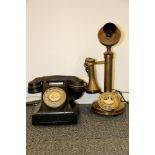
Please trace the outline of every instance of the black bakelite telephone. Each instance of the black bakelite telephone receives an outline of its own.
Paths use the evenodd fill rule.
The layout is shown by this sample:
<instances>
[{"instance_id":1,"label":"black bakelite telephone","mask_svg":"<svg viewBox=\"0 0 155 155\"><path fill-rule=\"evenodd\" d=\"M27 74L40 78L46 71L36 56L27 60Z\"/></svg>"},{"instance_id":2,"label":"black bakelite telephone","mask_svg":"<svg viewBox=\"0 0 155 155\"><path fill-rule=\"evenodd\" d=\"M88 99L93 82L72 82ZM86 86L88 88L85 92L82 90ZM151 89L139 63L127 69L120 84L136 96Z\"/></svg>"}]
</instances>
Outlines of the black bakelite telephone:
<instances>
[{"instance_id":1,"label":"black bakelite telephone","mask_svg":"<svg viewBox=\"0 0 155 155\"><path fill-rule=\"evenodd\" d=\"M56 75L54 76L47 76L36 78L28 83L28 93L34 94L35 93L40 93L41 91L41 101L36 107L35 112L32 116L32 124L73 124L77 123L77 121L79 110L78 106L75 101L76 100L80 98L85 90L85 82L81 79L75 76L64 76Z\"/></svg>"}]
</instances>

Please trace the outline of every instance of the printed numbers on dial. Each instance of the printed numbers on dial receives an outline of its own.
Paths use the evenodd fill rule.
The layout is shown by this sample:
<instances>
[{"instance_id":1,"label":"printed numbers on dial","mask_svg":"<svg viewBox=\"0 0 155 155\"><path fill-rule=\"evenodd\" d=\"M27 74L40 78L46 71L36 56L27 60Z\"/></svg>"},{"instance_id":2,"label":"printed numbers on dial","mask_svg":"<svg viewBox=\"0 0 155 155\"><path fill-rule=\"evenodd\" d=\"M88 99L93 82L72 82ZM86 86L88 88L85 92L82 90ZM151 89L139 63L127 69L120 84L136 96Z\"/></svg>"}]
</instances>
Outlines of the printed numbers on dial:
<instances>
[{"instance_id":1,"label":"printed numbers on dial","mask_svg":"<svg viewBox=\"0 0 155 155\"><path fill-rule=\"evenodd\" d=\"M98 103L101 109L102 108L103 110L110 111L111 111L118 108L120 101L120 100L119 96L112 92L106 92L102 93L99 97Z\"/></svg>"},{"instance_id":2,"label":"printed numbers on dial","mask_svg":"<svg viewBox=\"0 0 155 155\"><path fill-rule=\"evenodd\" d=\"M65 102L66 100L66 94L64 90L58 87L52 87L48 89L44 92L43 96L43 100L44 102L48 107L55 108L62 106Z\"/></svg>"}]
</instances>

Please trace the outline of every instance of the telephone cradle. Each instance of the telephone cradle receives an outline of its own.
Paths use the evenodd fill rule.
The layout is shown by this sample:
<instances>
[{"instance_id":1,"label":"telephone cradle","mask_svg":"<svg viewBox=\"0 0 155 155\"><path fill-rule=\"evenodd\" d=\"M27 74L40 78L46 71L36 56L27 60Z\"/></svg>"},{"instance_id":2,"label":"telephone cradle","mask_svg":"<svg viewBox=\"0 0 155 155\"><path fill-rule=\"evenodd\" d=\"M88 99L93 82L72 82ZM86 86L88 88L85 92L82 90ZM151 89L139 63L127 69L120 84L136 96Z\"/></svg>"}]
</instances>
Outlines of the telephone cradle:
<instances>
[{"instance_id":1,"label":"telephone cradle","mask_svg":"<svg viewBox=\"0 0 155 155\"><path fill-rule=\"evenodd\" d=\"M79 109L79 108L78 104L74 103L74 105L72 105L68 104L64 109L61 109L53 110L49 108L45 108L47 109L41 107L41 103L40 103L37 105L35 110L36 110L32 116L32 123L33 125L44 124L54 124L52 125L57 124L55 125L60 124L76 124L78 119ZM39 105L39 109L38 107Z\"/></svg>"},{"instance_id":2,"label":"telephone cradle","mask_svg":"<svg viewBox=\"0 0 155 155\"><path fill-rule=\"evenodd\" d=\"M79 99L83 94L85 90L85 82L77 77L73 76L64 76L57 75L53 76L48 76L36 78L28 83L28 92L31 93L37 93L41 92L41 99L40 104L36 105L34 113L32 116L32 124L35 125L39 125L60 124L76 124L78 120L79 111L79 107L75 100Z\"/></svg>"}]
</instances>

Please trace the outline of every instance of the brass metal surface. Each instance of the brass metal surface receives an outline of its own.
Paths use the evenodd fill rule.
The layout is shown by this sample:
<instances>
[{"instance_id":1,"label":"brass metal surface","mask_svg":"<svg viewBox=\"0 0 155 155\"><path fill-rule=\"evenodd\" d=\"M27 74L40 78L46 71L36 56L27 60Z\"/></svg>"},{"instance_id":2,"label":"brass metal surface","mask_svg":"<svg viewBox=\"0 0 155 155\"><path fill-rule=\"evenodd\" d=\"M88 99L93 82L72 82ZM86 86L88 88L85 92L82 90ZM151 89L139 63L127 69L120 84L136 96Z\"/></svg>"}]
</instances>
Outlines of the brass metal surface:
<instances>
[{"instance_id":1,"label":"brass metal surface","mask_svg":"<svg viewBox=\"0 0 155 155\"><path fill-rule=\"evenodd\" d=\"M56 108L61 106L65 103L66 99L66 94L64 90L60 88L56 87L53 87L48 89L44 92L43 97L44 102L48 107L52 108Z\"/></svg>"},{"instance_id":2,"label":"brass metal surface","mask_svg":"<svg viewBox=\"0 0 155 155\"><path fill-rule=\"evenodd\" d=\"M93 111L94 112L98 114L105 115L113 116L114 115L118 115L124 112L125 110L125 104L120 101L120 97L117 93L113 92L102 92L104 93L100 94L99 99L97 101L93 102L91 108Z\"/></svg>"},{"instance_id":3,"label":"brass metal surface","mask_svg":"<svg viewBox=\"0 0 155 155\"><path fill-rule=\"evenodd\" d=\"M104 93L100 94L98 101L98 103L99 107L106 111L112 111L113 109L117 109L119 107L120 103L120 95L119 97L116 93L112 92L102 92Z\"/></svg>"},{"instance_id":4,"label":"brass metal surface","mask_svg":"<svg viewBox=\"0 0 155 155\"><path fill-rule=\"evenodd\" d=\"M99 30L98 34L98 38L101 43L106 46L112 46L118 43L119 39L120 41L121 34L120 30L116 27L115 33L114 31L111 36L107 36L106 32L104 31L104 27L106 24ZM109 24L109 32L111 28L111 24L112 24L114 23L106 23Z\"/></svg>"},{"instance_id":5,"label":"brass metal surface","mask_svg":"<svg viewBox=\"0 0 155 155\"><path fill-rule=\"evenodd\" d=\"M100 87L98 85L96 78L95 70L95 66L94 66L96 62L95 63L95 59L91 58L86 58L85 61L84 65L85 67L86 72L88 73L89 81L87 85L86 86L86 92L89 93L96 93L100 92Z\"/></svg>"},{"instance_id":6,"label":"brass metal surface","mask_svg":"<svg viewBox=\"0 0 155 155\"><path fill-rule=\"evenodd\" d=\"M112 75L113 61L112 63L113 59L113 53L110 51L108 51L104 53L105 62L104 69L104 92L108 92L106 91L111 92L112 90Z\"/></svg>"},{"instance_id":7,"label":"brass metal surface","mask_svg":"<svg viewBox=\"0 0 155 155\"><path fill-rule=\"evenodd\" d=\"M117 28L115 24L111 23L107 23L99 30L98 34L98 38L101 43L106 46L107 50L104 54L104 60L102 61L95 61L95 59L91 58L86 58L85 63L85 68L87 72L89 77L89 81L86 88L86 92L93 93L95 93L100 90L99 89L96 78L96 74L94 70L94 65L99 64L104 64L104 91L99 97L98 101L93 102L91 107L94 112L98 114L105 115L118 115L124 112L125 110L125 104L120 102L120 96L119 96L113 92L112 91L112 80L113 60L113 52L111 51L111 47L116 44L120 40L121 34L120 30ZM107 102L106 99L106 98L108 98Z\"/></svg>"},{"instance_id":8,"label":"brass metal surface","mask_svg":"<svg viewBox=\"0 0 155 155\"><path fill-rule=\"evenodd\" d=\"M95 61L95 64L105 64L105 61L101 60L103 61Z\"/></svg>"},{"instance_id":9,"label":"brass metal surface","mask_svg":"<svg viewBox=\"0 0 155 155\"><path fill-rule=\"evenodd\" d=\"M98 101L96 101L92 103L91 108L93 112L101 115L113 116L117 115L122 114L125 110L126 105L125 104L120 102L120 104L118 108L111 111L104 110L99 106Z\"/></svg>"}]
</instances>

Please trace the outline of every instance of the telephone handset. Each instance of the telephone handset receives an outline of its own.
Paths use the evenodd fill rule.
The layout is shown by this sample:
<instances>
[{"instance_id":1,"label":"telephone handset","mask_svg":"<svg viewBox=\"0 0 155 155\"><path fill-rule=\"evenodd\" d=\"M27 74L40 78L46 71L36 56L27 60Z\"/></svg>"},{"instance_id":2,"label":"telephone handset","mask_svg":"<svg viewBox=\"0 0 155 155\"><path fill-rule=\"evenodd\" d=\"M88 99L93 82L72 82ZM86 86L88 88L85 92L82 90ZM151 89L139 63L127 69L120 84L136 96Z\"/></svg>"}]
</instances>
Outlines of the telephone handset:
<instances>
[{"instance_id":1,"label":"telephone handset","mask_svg":"<svg viewBox=\"0 0 155 155\"><path fill-rule=\"evenodd\" d=\"M56 75L54 76L47 76L36 78L28 83L28 93L32 94L41 92L41 101L39 105L39 107L35 114L32 115L32 124L73 124L77 122L78 108L77 103L76 105L75 100L80 98L85 90L85 82L81 79L75 76L64 76Z\"/></svg>"}]
</instances>

